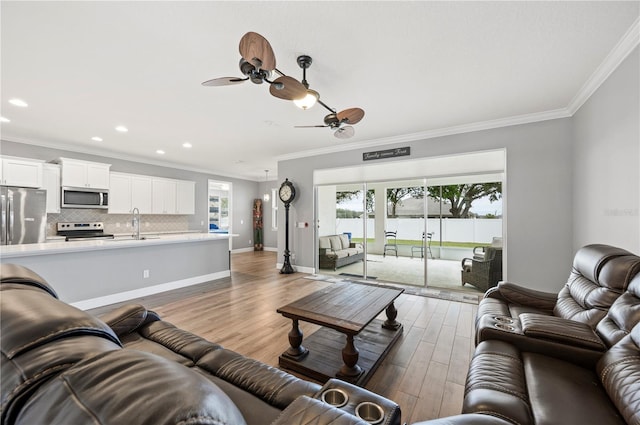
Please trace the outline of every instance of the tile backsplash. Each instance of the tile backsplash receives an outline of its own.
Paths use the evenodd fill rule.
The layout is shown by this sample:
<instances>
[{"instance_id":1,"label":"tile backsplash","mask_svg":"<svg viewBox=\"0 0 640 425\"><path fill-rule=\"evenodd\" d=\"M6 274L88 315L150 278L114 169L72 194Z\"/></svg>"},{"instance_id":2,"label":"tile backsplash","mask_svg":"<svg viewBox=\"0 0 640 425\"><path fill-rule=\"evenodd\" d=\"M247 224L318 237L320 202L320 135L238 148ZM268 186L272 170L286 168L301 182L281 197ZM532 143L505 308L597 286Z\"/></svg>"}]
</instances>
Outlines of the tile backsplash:
<instances>
[{"instance_id":1,"label":"tile backsplash","mask_svg":"<svg viewBox=\"0 0 640 425\"><path fill-rule=\"evenodd\" d=\"M105 232L115 234L132 232L131 221L132 223L132 214L108 214L106 210L90 209L62 209L60 214L47 213L47 236L55 236L57 232L57 222L103 222L105 227ZM183 215L141 214L141 232L145 233L152 232L177 232L189 230L189 215Z\"/></svg>"}]
</instances>

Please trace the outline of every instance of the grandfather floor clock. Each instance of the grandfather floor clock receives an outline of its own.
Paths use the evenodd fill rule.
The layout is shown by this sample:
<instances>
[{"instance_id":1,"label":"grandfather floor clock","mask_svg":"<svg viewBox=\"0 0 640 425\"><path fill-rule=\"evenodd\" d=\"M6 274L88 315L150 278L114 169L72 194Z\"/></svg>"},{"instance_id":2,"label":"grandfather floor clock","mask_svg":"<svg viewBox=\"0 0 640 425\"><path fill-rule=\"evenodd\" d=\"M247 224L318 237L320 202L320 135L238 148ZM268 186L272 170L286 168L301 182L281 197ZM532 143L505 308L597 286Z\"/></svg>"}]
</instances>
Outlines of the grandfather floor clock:
<instances>
[{"instance_id":1,"label":"grandfather floor clock","mask_svg":"<svg viewBox=\"0 0 640 425\"><path fill-rule=\"evenodd\" d=\"M290 274L295 272L290 262L289 239L289 210L291 202L295 199L296 194L294 186L287 178L282 184L279 190L279 197L284 204L285 208L285 242L284 261L283 266L280 272L282 274Z\"/></svg>"}]
</instances>

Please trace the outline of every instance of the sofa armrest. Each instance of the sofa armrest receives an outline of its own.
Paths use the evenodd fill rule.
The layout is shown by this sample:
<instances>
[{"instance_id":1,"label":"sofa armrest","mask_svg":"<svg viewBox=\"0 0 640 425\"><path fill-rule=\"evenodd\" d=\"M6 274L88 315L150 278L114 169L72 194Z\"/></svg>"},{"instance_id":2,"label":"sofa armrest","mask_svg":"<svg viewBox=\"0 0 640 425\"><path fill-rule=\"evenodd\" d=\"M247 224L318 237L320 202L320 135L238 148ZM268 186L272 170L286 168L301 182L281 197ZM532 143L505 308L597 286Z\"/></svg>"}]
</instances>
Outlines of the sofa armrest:
<instances>
[{"instance_id":1,"label":"sofa armrest","mask_svg":"<svg viewBox=\"0 0 640 425\"><path fill-rule=\"evenodd\" d=\"M305 396L301 396L289 405L271 425L367 425L367 422L340 409L316 399Z\"/></svg>"},{"instance_id":2,"label":"sofa armrest","mask_svg":"<svg viewBox=\"0 0 640 425\"><path fill-rule=\"evenodd\" d=\"M586 348L592 350L601 351L605 351L607 348L591 327L584 323L570 320L559 317L542 315L531 313L524 313L519 316L523 332L528 337L544 339L563 344Z\"/></svg>"},{"instance_id":3,"label":"sofa armrest","mask_svg":"<svg viewBox=\"0 0 640 425\"><path fill-rule=\"evenodd\" d=\"M552 312L557 301L557 294L534 290L517 285L513 283L502 281L497 285L497 290L490 293L485 294L485 297L500 298L512 303L536 308L545 311Z\"/></svg>"},{"instance_id":4,"label":"sofa armrest","mask_svg":"<svg viewBox=\"0 0 640 425\"><path fill-rule=\"evenodd\" d=\"M135 330L144 322L147 317L147 310L144 306L136 304L128 304L103 315L99 316L99 319L106 323L116 334L119 337L127 334Z\"/></svg>"}]
</instances>

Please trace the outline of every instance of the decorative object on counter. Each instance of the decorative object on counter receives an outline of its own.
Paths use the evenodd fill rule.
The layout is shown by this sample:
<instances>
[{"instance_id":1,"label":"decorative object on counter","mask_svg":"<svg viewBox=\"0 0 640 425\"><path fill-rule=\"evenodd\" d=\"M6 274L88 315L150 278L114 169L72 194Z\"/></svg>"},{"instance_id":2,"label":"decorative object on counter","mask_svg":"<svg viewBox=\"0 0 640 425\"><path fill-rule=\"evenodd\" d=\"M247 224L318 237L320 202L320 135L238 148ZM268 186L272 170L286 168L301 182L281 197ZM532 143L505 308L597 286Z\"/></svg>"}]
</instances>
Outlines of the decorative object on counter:
<instances>
[{"instance_id":1,"label":"decorative object on counter","mask_svg":"<svg viewBox=\"0 0 640 425\"><path fill-rule=\"evenodd\" d=\"M254 242L254 251L263 251L264 248L263 243L263 222L262 199L254 199L253 206L253 220Z\"/></svg>"},{"instance_id":2,"label":"decorative object on counter","mask_svg":"<svg viewBox=\"0 0 640 425\"><path fill-rule=\"evenodd\" d=\"M292 183L286 177L279 190L279 196L285 207L285 246L283 267L280 272L282 274L290 274L295 272L290 262L289 239L289 210L291 202L295 199L296 195L295 189Z\"/></svg>"}]
</instances>

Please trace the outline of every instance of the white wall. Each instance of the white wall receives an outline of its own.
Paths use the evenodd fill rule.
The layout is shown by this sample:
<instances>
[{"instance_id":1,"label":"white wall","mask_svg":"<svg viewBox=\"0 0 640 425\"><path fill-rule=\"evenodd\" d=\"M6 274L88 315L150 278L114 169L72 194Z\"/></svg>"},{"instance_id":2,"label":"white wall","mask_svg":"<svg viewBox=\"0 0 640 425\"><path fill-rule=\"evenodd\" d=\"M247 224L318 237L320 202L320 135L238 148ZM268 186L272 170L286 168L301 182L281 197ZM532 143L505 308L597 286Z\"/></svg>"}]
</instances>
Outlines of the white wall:
<instances>
[{"instance_id":1,"label":"white wall","mask_svg":"<svg viewBox=\"0 0 640 425\"><path fill-rule=\"evenodd\" d=\"M640 127L639 123L640 109L640 53L638 46L573 117L575 146L574 159L573 244L574 250L588 243L605 243L624 248L636 254L640 254Z\"/></svg>"}]
</instances>

